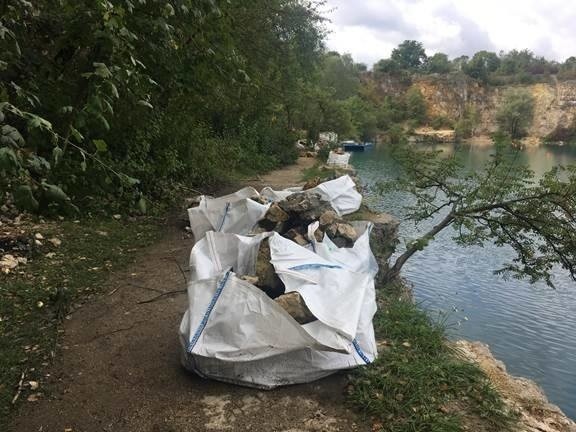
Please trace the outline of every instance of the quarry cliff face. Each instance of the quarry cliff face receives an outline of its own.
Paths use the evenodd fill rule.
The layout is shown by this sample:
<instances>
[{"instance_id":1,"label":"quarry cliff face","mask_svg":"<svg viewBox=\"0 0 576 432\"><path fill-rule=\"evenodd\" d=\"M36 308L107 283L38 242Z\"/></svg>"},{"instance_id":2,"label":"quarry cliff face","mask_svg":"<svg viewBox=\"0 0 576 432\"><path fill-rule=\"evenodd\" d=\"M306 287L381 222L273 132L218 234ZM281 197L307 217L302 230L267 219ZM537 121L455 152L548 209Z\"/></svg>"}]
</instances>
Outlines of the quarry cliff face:
<instances>
[{"instance_id":1,"label":"quarry cliff face","mask_svg":"<svg viewBox=\"0 0 576 432\"><path fill-rule=\"evenodd\" d=\"M442 76L432 75L412 78L412 86L417 87L425 98L429 117L444 116L456 121L468 106L474 107L479 115L480 121L476 131L476 135L485 135L496 131L497 127L496 118L497 111L506 90L513 86L486 86L464 75L456 74ZM562 140L563 132L573 129L576 124L576 81L561 81L553 80L552 83L542 83L527 85L515 85L514 88L524 88L534 96L534 118L528 133L529 137L536 139L542 139L548 137L558 140ZM387 78L379 81L380 90L386 94L403 93L409 86L391 78Z\"/></svg>"}]
</instances>

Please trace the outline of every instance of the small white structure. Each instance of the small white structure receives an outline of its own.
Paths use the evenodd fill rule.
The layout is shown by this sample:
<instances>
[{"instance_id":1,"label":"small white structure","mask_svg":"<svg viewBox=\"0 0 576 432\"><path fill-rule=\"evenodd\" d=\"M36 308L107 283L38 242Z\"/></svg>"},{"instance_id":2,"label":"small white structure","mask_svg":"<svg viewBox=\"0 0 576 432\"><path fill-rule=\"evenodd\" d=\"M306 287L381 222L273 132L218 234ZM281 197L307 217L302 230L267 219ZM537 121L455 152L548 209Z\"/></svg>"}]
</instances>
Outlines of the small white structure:
<instances>
[{"instance_id":1,"label":"small white structure","mask_svg":"<svg viewBox=\"0 0 576 432\"><path fill-rule=\"evenodd\" d=\"M327 165L331 167L341 168L348 169L349 161L351 154L345 152L341 154L334 151L330 151L327 162Z\"/></svg>"},{"instance_id":2,"label":"small white structure","mask_svg":"<svg viewBox=\"0 0 576 432\"><path fill-rule=\"evenodd\" d=\"M336 144L338 141L338 134L334 132L330 131L325 131L327 132L320 132L319 135L319 141L322 142L330 144Z\"/></svg>"}]
</instances>

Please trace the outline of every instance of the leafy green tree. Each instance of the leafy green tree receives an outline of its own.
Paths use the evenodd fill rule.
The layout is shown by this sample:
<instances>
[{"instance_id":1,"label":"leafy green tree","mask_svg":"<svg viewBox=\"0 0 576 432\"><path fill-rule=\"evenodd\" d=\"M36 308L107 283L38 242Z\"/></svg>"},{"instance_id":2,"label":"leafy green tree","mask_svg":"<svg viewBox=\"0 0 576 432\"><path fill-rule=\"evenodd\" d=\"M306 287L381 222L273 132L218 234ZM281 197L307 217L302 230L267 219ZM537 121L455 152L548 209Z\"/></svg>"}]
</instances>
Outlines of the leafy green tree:
<instances>
[{"instance_id":1,"label":"leafy green tree","mask_svg":"<svg viewBox=\"0 0 576 432\"><path fill-rule=\"evenodd\" d=\"M447 54L441 53L437 53L427 59L426 68L429 73L433 73L444 74L449 73L452 69L452 65L448 58Z\"/></svg>"},{"instance_id":2,"label":"leafy green tree","mask_svg":"<svg viewBox=\"0 0 576 432\"><path fill-rule=\"evenodd\" d=\"M365 100L357 96L347 99L346 104L347 108L351 115L356 134L362 141L372 141L376 135L378 130L377 127L377 115L375 107Z\"/></svg>"},{"instance_id":3,"label":"leafy green tree","mask_svg":"<svg viewBox=\"0 0 576 432\"><path fill-rule=\"evenodd\" d=\"M411 71L420 71L426 63L427 57L422 43L414 40L406 40L393 50L391 56L391 60L395 62L403 69Z\"/></svg>"},{"instance_id":4,"label":"leafy green tree","mask_svg":"<svg viewBox=\"0 0 576 432\"><path fill-rule=\"evenodd\" d=\"M0 22L0 125L2 132L0 147L0 187L11 192L22 209L34 210L53 205L74 210L71 203L86 196L101 197L106 204L144 207L144 196L162 199L179 184L206 186L232 171L268 169L293 158L290 131L301 126L295 122L303 95L317 78L317 71L323 55L324 21L319 11L320 3L300 0L257 0L247 3L222 0L110 1L26 1L3 1Z\"/></svg>"},{"instance_id":5,"label":"leafy green tree","mask_svg":"<svg viewBox=\"0 0 576 432\"><path fill-rule=\"evenodd\" d=\"M458 139L463 139L472 137L474 135L476 127L477 127L480 121L480 115L476 108L471 105L467 105L459 119L456 122L454 127L455 131L455 137Z\"/></svg>"},{"instance_id":6,"label":"leafy green tree","mask_svg":"<svg viewBox=\"0 0 576 432\"><path fill-rule=\"evenodd\" d=\"M576 57L572 56L565 60L565 62L560 65L559 70L559 78L566 79L571 79L576 77Z\"/></svg>"},{"instance_id":7,"label":"leafy green tree","mask_svg":"<svg viewBox=\"0 0 576 432\"><path fill-rule=\"evenodd\" d=\"M402 66L396 61L392 59L380 59L374 66L374 72L378 75L382 75L386 74L395 75L402 73Z\"/></svg>"},{"instance_id":8,"label":"leafy green tree","mask_svg":"<svg viewBox=\"0 0 576 432\"><path fill-rule=\"evenodd\" d=\"M358 91L360 83L360 69L359 65L355 64L350 54L341 55L335 52L330 52L325 57L321 69L320 85L333 90L333 94L336 99L342 100L354 96Z\"/></svg>"},{"instance_id":9,"label":"leafy green tree","mask_svg":"<svg viewBox=\"0 0 576 432\"><path fill-rule=\"evenodd\" d=\"M495 153L483 169L472 173L465 172L456 156L440 157L439 152L425 151L406 145L396 147L396 156L403 166L402 173L397 181L382 185L382 190L402 190L415 197L408 208L408 217L417 223L430 219L435 221L434 226L421 237L408 243L405 251L398 256L387 275L389 279L397 277L405 263L415 254L424 248L442 231L450 227L454 229L456 243L465 246L481 246L488 242L493 242L498 246L509 246L515 253L514 258L495 272L506 277L525 278L532 282L542 280L553 286L552 275L557 267L564 269L576 281L576 167L556 167L539 179L534 178L534 173L518 161L517 152L501 135L496 141Z\"/></svg>"},{"instance_id":10,"label":"leafy green tree","mask_svg":"<svg viewBox=\"0 0 576 432\"><path fill-rule=\"evenodd\" d=\"M469 60L469 56L463 55L458 57L457 57L452 60L452 66L454 70L461 72L465 71L466 66Z\"/></svg>"},{"instance_id":11,"label":"leafy green tree","mask_svg":"<svg viewBox=\"0 0 576 432\"><path fill-rule=\"evenodd\" d=\"M484 50L476 53L474 55L467 63L464 68L465 73L474 78L486 83L490 74L491 73L497 70L500 64L500 60L496 53L490 52Z\"/></svg>"},{"instance_id":12,"label":"leafy green tree","mask_svg":"<svg viewBox=\"0 0 576 432\"><path fill-rule=\"evenodd\" d=\"M405 110L406 119L413 120L420 125L426 121L427 111L426 102L420 90L416 87L411 87L404 96L405 104Z\"/></svg>"},{"instance_id":13,"label":"leafy green tree","mask_svg":"<svg viewBox=\"0 0 576 432\"><path fill-rule=\"evenodd\" d=\"M501 130L507 134L512 138L518 138L523 136L531 124L533 119L534 107L534 99L529 91L522 89L510 89L504 94L496 115L496 119Z\"/></svg>"}]
</instances>

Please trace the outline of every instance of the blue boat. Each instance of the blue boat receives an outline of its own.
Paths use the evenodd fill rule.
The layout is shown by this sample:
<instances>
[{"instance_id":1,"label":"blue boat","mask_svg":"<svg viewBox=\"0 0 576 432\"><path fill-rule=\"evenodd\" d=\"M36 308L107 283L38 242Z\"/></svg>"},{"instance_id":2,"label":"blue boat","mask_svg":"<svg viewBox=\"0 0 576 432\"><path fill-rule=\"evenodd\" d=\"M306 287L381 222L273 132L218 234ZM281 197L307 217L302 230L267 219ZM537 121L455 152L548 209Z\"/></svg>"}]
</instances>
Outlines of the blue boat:
<instances>
[{"instance_id":1,"label":"blue boat","mask_svg":"<svg viewBox=\"0 0 576 432\"><path fill-rule=\"evenodd\" d=\"M354 141L350 140L348 141L344 141L340 143L340 147L341 145L345 151L350 151L355 152L360 151L364 151L369 148L373 148L373 143L365 142L367 143L358 143Z\"/></svg>"}]
</instances>

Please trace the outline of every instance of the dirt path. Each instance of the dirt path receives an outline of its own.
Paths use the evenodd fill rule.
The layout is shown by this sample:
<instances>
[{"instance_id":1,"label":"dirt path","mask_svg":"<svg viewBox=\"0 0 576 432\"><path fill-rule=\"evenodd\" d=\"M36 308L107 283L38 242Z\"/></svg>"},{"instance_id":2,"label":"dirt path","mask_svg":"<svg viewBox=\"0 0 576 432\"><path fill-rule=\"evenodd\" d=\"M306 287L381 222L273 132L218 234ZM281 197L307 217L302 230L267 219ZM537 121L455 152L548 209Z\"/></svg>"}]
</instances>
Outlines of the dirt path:
<instances>
[{"instance_id":1,"label":"dirt path","mask_svg":"<svg viewBox=\"0 0 576 432\"><path fill-rule=\"evenodd\" d=\"M180 347L177 337L177 330L187 299L183 293L166 296L157 302L138 304L161 293L185 288L185 282L178 265L186 270L189 251L194 243L175 227L167 227L164 239L145 253L135 264L121 273L113 275L100 299L76 311L66 323L61 344L62 353L50 375L51 394L41 401L24 403L12 426L16 432L113 431L163 432L212 431L363 431L371 429L346 409L344 398L345 377L341 374L310 384L288 387L266 392L204 380L185 371L179 364ZM276 187L294 185L300 177L302 169L313 164L313 160L301 159L298 164L269 174L250 184L255 186L270 185Z\"/></svg>"}]
</instances>

